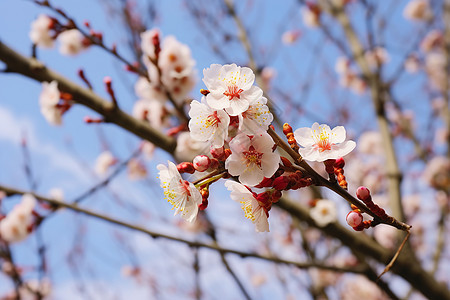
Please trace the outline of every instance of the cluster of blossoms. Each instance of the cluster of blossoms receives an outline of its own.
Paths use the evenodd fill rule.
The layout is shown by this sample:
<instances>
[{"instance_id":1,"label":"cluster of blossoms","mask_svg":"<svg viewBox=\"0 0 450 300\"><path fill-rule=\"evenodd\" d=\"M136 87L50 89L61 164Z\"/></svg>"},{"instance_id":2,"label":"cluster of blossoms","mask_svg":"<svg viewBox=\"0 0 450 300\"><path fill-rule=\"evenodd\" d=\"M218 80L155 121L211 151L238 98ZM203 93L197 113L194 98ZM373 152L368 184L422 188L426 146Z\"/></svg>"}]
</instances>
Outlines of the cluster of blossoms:
<instances>
[{"instance_id":1,"label":"cluster of blossoms","mask_svg":"<svg viewBox=\"0 0 450 300\"><path fill-rule=\"evenodd\" d=\"M177 166L170 162L166 166L162 164L158 166L161 183L166 199L174 206L175 214L181 213L182 217L189 221L195 220L199 209L203 210L208 206L209 185L221 178L234 177L224 184L231 193L231 198L241 204L246 217L255 224L256 231L269 231L268 217L272 204L279 200L283 191L298 189L312 184L312 179L299 170L294 168L290 160L281 156L274 141L268 131L273 118L261 89L253 84L256 78L251 69L234 65L213 65L203 71L204 76L203 80L208 90L202 90L203 97L200 102L193 99L189 112L190 120L188 124L191 138L210 147L209 155L197 155L192 162L182 162ZM294 131L286 123L286 134L292 144L298 142L301 147L296 146L300 155L306 160L324 162L333 165L335 160L351 152L356 144L352 141L345 141L346 133L342 125L332 129L328 126L314 123L312 128L300 128ZM319 204L317 209L317 223L324 226L330 222L327 212L336 209ZM204 171L207 176L195 185L183 179L179 173L191 173Z\"/></svg>"},{"instance_id":2,"label":"cluster of blossoms","mask_svg":"<svg viewBox=\"0 0 450 300\"><path fill-rule=\"evenodd\" d=\"M88 48L91 43L89 39L83 36L83 34L77 29L75 29L70 26L65 26L59 23L59 21L46 15L39 15L37 19L32 22L29 36L34 45L39 47L48 49L54 47L54 41L57 40L60 44L60 53L64 55L76 55L86 48Z\"/></svg>"},{"instance_id":3,"label":"cluster of blossoms","mask_svg":"<svg viewBox=\"0 0 450 300\"><path fill-rule=\"evenodd\" d=\"M33 223L33 211L36 205L36 200L31 194L26 194L22 197L22 201L17 205L4 217L0 221L0 239L9 243L18 242L24 240L28 236L32 229Z\"/></svg>"}]
</instances>

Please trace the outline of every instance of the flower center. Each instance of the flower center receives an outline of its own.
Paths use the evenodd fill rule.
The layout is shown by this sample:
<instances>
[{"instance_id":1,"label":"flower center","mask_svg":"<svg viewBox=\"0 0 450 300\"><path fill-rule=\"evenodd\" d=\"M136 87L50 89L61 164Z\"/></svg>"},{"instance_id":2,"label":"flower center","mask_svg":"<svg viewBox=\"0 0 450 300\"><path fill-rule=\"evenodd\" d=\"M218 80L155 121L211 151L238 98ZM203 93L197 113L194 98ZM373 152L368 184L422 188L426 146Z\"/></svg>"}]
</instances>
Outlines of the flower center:
<instances>
[{"instance_id":1,"label":"flower center","mask_svg":"<svg viewBox=\"0 0 450 300\"><path fill-rule=\"evenodd\" d=\"M317 142L315 146L317 147L320 152L324 152L326 150L331 150L332 143L330 143L328 134L322 131L316 138Z\"/></svg>"},{"instance_id":2,"label":"flower center","mask_svg":"<svg viewBox=\"0 0 450 300\"><path fill-rule=\"evenodd\" d=\"M252 213L252 210L251 201L242 201L239 203L243 204L242 207L241 207L245 214L245 217L253 221L255 221L255 217Z\"/></svg>"},{"instance_id":3,"label":"flower center","mask_svg":"<svg viewBox=\"0 0 450 300\"><path fill-rule=\"evenodd\" d=\"M183 190L187 195L188 196L187 201L189 201L189 198L191 195L189 182L186 180L184 180L180 179L180 183L181 185Z\"/></svg>"},{"instance_id":4,"label":"flower center","mask_svg":"<svg viewBox=\"0 0 450 300\"><path fill-rule=\"evenodd\" d=\"M249 164L255 164L259 166L257 167L261 167L261 159L263 155L263 153L261 153L255 150L256 149L252 146L250 146L248 151L243 151L244 157L246 158L247 162L247 166L251 165Z\"/></svg>"},{"instance_id":5,"label":"flower center","mask_svg":"<svg viewBox=\"0 0 450 300\"><path fill-rule=\"evenodd\" d=\"M240 99L240 93L243 92L243 89L239 89L238 86L234 85L231 85L227 86L227 89L223 94L228 97L230 101L236 98Z\"/></svg>"},{"instance_id":6,"label":"flower center","mask_svg":"<svg viewBox=\"0 0 450 300\"><path fill-rule=\"evenodd\" d=\"M217 114L217 111L214 111L214 113L210 115L206 118L205 125L206 127L215 126L216 126L221 122Z\"/></svg>"}]
</instances>

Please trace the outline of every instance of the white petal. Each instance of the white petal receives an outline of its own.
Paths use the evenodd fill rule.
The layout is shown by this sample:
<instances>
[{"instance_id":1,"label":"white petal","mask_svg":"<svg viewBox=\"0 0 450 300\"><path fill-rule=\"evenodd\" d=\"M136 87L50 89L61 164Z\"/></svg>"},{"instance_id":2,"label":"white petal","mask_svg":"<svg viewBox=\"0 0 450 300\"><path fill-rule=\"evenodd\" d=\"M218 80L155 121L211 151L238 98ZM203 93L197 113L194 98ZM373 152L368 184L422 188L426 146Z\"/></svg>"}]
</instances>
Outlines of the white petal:
<instances>
[{"instance_id":1,"label":"white petal","mask_svg":"<svg viewBox=\"0 0 450 300\"><path fill-rule=\"evenodd\" d=\"M342 126L335 126L331 132L330 138L330 142L335 144L344 142L346 138L346 131L344 127Z\"/></svg>"},{"instance_id":2,"label":"white petal","mask_svg":"<svg viewBox=\"0 0 450 300\"><path fill-rule=\"evenodd\" d=\"M313 137L313 133L311 128L307 127L302 127L304 128L300 128L294 131L294 135L295 139L300 146L305 147L309 147L315 144L315 141Z\"/></svg>"}]
</instances>

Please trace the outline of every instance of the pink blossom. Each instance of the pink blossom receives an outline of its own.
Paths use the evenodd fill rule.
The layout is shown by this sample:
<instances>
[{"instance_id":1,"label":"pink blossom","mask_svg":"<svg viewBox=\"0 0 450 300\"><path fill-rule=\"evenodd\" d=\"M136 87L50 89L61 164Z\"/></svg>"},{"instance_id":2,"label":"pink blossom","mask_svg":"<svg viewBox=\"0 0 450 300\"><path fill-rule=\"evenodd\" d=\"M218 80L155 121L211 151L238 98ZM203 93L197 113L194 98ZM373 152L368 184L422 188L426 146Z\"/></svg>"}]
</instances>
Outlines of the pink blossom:
<instances>
[{"instance_id":1,"label":"pink blossom","mask_svg":"<svg viewBox=\"0 0 450 300\"><path fill-rule=\"evenodd\" d=\"M55 125L62 125L62 109L58 106L60 99L60 92L57 86L59 84L55 81L50 82L52 83L44 82L42 84L42 89L41 93L39 97L39 103L41 112L44 117L50 124Z\"/></svg>"},{"instance_id":2,"label":"pink blossom","mask_svg":"<svg viewBox=\"0 0 450 300\"><path fill-rule=\"evenodd\" d=\"M104 175L107 173L109 168L114 165L117 161L117 159L113 156L111 152L107 151L103 151L98 157L96 161L95 168L95 172L99 175Z\"/></svg>"},{"instance_id":3,"label":"pink blossom","mask_svg":"<svg viewBox=\"0 0 450 300\"><path fill-rule=\"evenodd\" d=\"M32 215L33 210L36 204L36 199L30 194L24 194L22 197L22 201L17 205L9 212L5 218L0 221L0 239L10 243L18 242L24 240L28 236L29 232L29 228L32 224L33 220Z\"/></svg>"},{"instance_id":4,"label":"pink blossom","mask_svg":"<svg viewBox=\"0 0 450 300\"><path fill-rule=\"evenodd\" d=\"M54 44L54 40L52 37L50 30L53 22L52 19L45 15L41 14L38 18L31 23L31 29L29 33L29 36L32 42L36 45L43 48L52 48Z\"/></svg>"},{"instance_id":5,"label":"pink blossom","mask_svg":"<svg viewBox=\"0 0 450 300\"><path fill-rule=\"evenodd\" d=\"M225 163L225 166L229 173L234 176L239 176L239 181L243 184L250 186L256 185L263 180L264 177L270 177L275 173L279 166L280 157L278 153L271 152L274 145L274 143L271 137L265 131L251 136L249 136L243 133L239 134L229 143L232 153L227 159Z\"/></svg>"}]
</instances>

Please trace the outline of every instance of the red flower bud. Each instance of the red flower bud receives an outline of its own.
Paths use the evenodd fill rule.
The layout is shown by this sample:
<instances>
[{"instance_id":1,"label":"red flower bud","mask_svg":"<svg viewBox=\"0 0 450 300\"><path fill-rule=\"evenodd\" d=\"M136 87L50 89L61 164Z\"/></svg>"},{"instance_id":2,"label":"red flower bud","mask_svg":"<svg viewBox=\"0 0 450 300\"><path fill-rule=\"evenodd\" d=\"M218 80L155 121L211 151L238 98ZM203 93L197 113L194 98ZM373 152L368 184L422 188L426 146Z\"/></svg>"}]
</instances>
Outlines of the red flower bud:
<instances>
[{"instance_id":1,"label":"red flower bud","mask_svg":"<svg viewBox=\"0 0 450 300\"><path fill-rule=\"evenodd\" d=\"M186 173L193 174L195 171L194 165L192 163L188 162L183 162L179 164L178 163L177 168L180 173Z\"/></svg>"}]
</instances>

